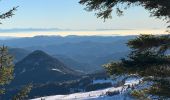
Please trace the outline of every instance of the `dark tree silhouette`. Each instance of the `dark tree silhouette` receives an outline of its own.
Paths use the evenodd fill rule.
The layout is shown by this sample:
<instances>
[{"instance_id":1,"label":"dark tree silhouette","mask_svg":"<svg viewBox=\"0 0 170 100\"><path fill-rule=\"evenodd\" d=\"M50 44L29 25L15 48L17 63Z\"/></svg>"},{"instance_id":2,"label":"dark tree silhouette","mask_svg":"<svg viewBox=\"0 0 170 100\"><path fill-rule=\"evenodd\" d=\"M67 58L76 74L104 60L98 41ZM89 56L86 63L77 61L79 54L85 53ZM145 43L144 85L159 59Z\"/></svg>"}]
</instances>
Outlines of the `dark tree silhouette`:
<instances>
[{"instance_id":1,"label":"dark tree silhouette","mask_svg":"<svg viewBox=\"0 0 170 100\"><path fill-rule=\"evenodd\" d=\"M117 13L119 16L123 15L123 11L129 8L130 7L137 6L141 6L143 7L150 12L150 15L155 17L158 18L162 18L162 19L167 21L168 24L170 21L170 0L80 0L79 3L86 6L85 10L86 9L88 11L96 11L96 13L97 17L104 18L104 19L111 18L111 14L114 8L115 8Z\"/></svg>"},{"instance_id":2,"label":"dark tree silhouette","mask_svg":"<svg viewBox=\"0 0 170 100\"><path fill-rule=\"evenodd\" d=\"M12 17L14 15L14 11L16 11L18 7L13 7L12 9L4 13L0 14L0 20L1 18L0 23L0 25L1 23L2 25L1 20Z\"/></svg>"},{"instance_id":3,"label":"dark tree silhouette","mask_svg":"<svg viewBox=\"0 0 170 100\"><path fill-rule=\"evenodd\" d=\"M1 86L0 90L0 94L3 94L5 91L4 85L8 84L13 78L13 72L14 68L13 61L13 57L10 55L9 55L7 47L3 46L1 47L0 48L0 88Z\"/></svg>"},{"instance_id":4,"label":"dark tree silhouette","mask_svg":"<svg viewBox=\"0 0 170 100\"><path fill-rule=\"evenodd\" d=\"M134 91L132 94L141 98L142 97L149 95L155 95L159 97L158 99L166 98L170 98L170 57L167 52L170 48L170 35L159 36L149 35L141 35L135 39L129 41L127 44L131 49L131 52L128 57L123 59L119 62L106 64L105 67L106 68L108 73L112 75L114 74L118 75L131 74L135 74L145 78L145 81L149 82L148 81L153 83L150 87L150 88L138 91ZM141 6L143 7L151 13L149 14L153 17L159 18L167 21L168 25L170 22L170 0L80 0L80 2L78 3L85 5L87 11L96 11L96 13L97 17L105 19L110 18L114 8L115 8L118 15L123 15L123 11L130 7L137 6ZM124 8L122 9L119 8ZM170 27L169 25L168 28ZM144 99L143 97L142 100Z\"/></svg>"},{"instance_id":5,"label":"dark tree silhouette","mask_svg":"<svg viewBox=\"0 0 170 100\"><path fill-rule=\"evenodd\" d=\"M129 41L127 45L131 48L131 52L128 57L129 58L123 59L119 62L110 63L105 65L105 67L110 75L117 74L115 75L131 74L135 74L139 76L144 78L144 81L153 83L150 88L144 89L146 94L151 95L156 95L161 98L170 98L170 78L169 80L170 74L170 56L166 53L169 49L169 44L167 44L170 39L170 37L169 35L163 36L145 35L141 35L135 39ZM143 93L143 91L139 92L134 91L136 92L133 93Z\"/></svg>"},{"instance_id":6,"label":"dark tree silhouette","mask_svg":"<svg viewBox=\"0 0 170 100\"><path fill-rule=\"evenodd\" d=\"M33 85L31 84L30 84L26 86L21 89L20 92L15 95L12 100L26 100L24 99L28 98L28 94L29 94L31 90Z\"/></svg>"}]
</instances>

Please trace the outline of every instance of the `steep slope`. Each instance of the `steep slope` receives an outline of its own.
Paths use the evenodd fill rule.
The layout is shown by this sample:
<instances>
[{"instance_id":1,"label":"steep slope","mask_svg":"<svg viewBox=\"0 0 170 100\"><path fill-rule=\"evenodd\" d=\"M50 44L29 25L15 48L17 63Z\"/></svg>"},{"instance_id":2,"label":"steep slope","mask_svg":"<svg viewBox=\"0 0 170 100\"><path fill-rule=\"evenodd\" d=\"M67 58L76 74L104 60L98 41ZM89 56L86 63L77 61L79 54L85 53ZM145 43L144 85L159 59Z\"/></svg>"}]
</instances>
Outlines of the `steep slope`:
<instances>
[{"instance_id":1,"label":"steep slope","mask_svg":"<svg viewBox=\"0 0 170 100\"><path fill-rule=\"evenodd\" d=\"M22 60L16 64L15 69L15 78L13 82L13 84L20 85L27 84L31 82L34 83L40 83L55 82L53 81L58 82L74 79L79 77L81 73L80 73L69 68L64 65L63 63L56 59L43 52L43 51L38 50L33 52L27 56Z\"/></svg>"}]
</instances>

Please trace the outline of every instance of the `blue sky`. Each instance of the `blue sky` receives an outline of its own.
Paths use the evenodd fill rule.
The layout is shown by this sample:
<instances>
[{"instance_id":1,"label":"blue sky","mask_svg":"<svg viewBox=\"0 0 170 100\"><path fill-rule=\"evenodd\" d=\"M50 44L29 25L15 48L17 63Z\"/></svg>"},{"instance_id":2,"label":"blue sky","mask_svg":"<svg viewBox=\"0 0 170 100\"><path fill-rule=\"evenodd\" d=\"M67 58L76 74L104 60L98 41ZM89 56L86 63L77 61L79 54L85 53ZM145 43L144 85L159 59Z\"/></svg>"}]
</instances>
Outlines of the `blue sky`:
<instances>
[{"instance_id":1,"label":"blue sky","mask_svg":"<svg viewBox=\"0 0 170 100\"><path fill-rule=\"evenodd\" d=\"M126 11L123 17L118 17L113 12L113 18L108 20L105 22L101 19L97 19L93 12L86 12L84 9L85 6L78 4L78 0L1 0L0 5L0 12L6 11L12 7L15 6L19 6L18 11L15 12L16 15L11 18L12 19L7 19L2 21L3 23L0 27L1 29L12 28L52 28L71 29L75 30L86 29L90 30L97 29L145 29L162 28L166 28L167 25L161 20L156 19L154 18L150 18L149 15L148 11L146 11L141 7L133 7Z\"/></svg>"}]
</instances>

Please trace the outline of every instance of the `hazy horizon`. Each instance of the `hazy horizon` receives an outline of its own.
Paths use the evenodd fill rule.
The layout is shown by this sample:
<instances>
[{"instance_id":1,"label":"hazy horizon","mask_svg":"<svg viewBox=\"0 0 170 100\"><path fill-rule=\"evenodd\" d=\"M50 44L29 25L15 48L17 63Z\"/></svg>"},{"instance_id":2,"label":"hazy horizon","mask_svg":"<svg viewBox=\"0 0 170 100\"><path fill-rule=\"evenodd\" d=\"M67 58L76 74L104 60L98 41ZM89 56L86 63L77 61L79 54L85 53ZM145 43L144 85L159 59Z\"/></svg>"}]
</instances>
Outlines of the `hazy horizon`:
<instances>
[{"instance_id":1,"label":"hazy horizon","mask_svg":"<svg viewBox=\"0 0 170 100\"><path fill-rule=\"evenodd\" d=\"M34 31L23 31L11 32L13 31L7 32L0 32L0 37L32 37L41 35L46 36L66 36L70 35L87 36L91 36L95 35L100 36L122 36L131 35L148 34L160 35L163 34L169 34L167 33L166 33L166 29L125 29L121 30L117 29L118 30L81 30L83 31L79 30L61 30L47 31L49 30L42 31L36 30L38 31L32 30Z\"/></svg>"},{"instance_id":2,"label":"hazy horizon","mask_svg":"<svg viewBox=\"0 0 170 100\"><path fill-rule=\"evenodd\" d=\"M3 20L1 25L0 26L0 36L11 37L31 37L39 35L58 35L62 36L75 35L82 35L80 36L87 35L85 36L92 35L106 36L119 35L128 35L151 34L166 34L165 30L167 26L167 25L166 21L162 21L161 19L157 19L152 17L148 17L150 16L148 11L146 11L143 7L139 6L133 8L129 8L126 12L125 10L124 16L119 17L114 13L112 13L112 19L109 19L104 22L104 20L100 19L95 16L95 12L88 12L84 10L84 6L79 4L79 0L69 0L66 2L62 0L56 0L58 1L52 0L47 1L45 0L29 0L25 1L21 0L16 0L11 2L10 0L2 0L0 8L5 11L6 11L12 8L12 7L19 6L19 7L12 18ZM65 5L64 7L62 6Z\"/></svg>"}]
</instances>

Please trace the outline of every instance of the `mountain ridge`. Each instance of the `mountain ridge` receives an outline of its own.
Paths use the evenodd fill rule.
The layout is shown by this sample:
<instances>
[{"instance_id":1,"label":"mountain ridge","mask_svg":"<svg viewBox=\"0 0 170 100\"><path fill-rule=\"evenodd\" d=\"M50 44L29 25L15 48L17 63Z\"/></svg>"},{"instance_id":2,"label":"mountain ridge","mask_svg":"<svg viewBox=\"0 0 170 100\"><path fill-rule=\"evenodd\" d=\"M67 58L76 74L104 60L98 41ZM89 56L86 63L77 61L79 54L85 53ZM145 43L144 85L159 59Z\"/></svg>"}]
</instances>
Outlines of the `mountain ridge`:
<instances>
[{"instance_id":1,"label":"mountain ridge","mask_svg":"<svg viewBox=\"0 0 170 100\"><path fill-rule=\"evenodd\" d=\"M40 50L36 50L27 56L22 60L17 63L16 62L15 69L15 77L13 82L12 83L14 84L25 85L23 84L34 83L52 82L59 81L57 82L79 78L82 74L82 73L76 71L71 69L70 68L66 66L61 62L57 59L52 57L44 52Z\"/></svg>"}]
</instances>

